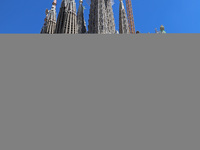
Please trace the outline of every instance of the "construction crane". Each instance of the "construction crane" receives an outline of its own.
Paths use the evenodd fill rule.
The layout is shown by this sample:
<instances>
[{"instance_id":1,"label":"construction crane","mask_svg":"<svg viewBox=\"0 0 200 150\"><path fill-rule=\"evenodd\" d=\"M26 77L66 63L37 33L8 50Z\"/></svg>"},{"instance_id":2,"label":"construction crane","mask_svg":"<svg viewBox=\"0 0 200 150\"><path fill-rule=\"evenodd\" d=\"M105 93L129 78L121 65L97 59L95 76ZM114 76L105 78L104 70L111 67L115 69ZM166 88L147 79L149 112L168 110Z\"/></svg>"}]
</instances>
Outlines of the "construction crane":
<instances>
[{"instance_id":1,"label":"construction crane","mask_svg":"<svg viewBox=\"0 0 200 150\"><path fill-rule=\"evenodd\" d=\"M135 34L135 26L134 22L133 13L132 7L131 0L126 0L126 5L127 13L128 21L129 29L131 34Z\"/></svg>"}]
</instances>

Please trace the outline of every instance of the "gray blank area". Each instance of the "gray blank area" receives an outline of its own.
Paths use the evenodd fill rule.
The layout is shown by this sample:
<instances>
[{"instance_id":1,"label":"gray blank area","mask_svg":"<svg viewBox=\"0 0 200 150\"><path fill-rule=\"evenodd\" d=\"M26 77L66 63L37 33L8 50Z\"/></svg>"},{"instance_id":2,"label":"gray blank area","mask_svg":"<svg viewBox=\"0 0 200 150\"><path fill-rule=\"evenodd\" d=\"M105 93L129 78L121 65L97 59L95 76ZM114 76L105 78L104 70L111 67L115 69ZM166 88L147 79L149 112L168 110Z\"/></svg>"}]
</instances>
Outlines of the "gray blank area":
<instances>
[{"instance_id":1,"label":"gray blank area","mask_svg":"<svg viewBox=\"0 0 200 150\"><path fill-rule=\"evenodd\" d=\"M0 149L3 150L199 150L200 146L200 38L200 34L184 34L178 35L174 34L160 35L151 34L147 35L143 34L137 35L0 35Z\"/></svg>"}]
</instances>

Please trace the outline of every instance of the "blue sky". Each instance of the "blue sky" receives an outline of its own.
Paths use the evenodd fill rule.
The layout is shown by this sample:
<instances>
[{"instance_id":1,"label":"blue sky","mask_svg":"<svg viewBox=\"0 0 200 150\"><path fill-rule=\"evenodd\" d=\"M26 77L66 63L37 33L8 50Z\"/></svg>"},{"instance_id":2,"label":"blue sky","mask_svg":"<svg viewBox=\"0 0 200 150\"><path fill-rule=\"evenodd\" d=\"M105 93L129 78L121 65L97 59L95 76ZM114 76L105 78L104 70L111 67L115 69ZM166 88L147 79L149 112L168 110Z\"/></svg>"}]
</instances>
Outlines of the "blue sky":
<instances>
[{"instance_id":1,"label":"blue sky","mask_svg":"<svg viewBox=\"0 0 200 150\"><path fill-rule=\"evenodd\" d=\"M136 30L138 30L142 33L148 33L146 32L154 33L154 28L159 28L162 23L165 27L167 33L200 33L200 0L160 0L132 0L133 10L134 17ZM53 1L54 0L1 0L1 7L0 11L1 17L0 29L0 33L40 33L41 28L44 22L46 8L50 9ZM119 0L114 0L115 4L113 6L116 28L118 31L119 5ZM83 4L86 7L85 12L85 17L86 23L88 26L89 8L85 0ZM59 11L62 0L58 0L57 9L57 14ZM75 0L77 4L77 8L78 10L79 0Z\"/></svg>"}]
</instances>

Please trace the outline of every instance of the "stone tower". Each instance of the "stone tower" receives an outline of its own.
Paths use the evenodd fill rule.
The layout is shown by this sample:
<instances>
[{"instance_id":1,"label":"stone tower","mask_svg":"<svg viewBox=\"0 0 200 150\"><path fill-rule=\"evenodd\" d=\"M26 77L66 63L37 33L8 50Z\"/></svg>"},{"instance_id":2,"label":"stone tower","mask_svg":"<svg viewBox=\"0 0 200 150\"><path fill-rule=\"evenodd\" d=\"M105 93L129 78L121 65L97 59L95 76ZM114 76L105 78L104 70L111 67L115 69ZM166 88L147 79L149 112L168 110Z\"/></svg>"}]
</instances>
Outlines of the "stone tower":
<instances>
[{"instance_id":1,"label":"stone tower","mask_svg":"<svg viewBox=\"0 0 200 150\"><path fill-rule=\"evenodd\" d=\"M126 13L123 2L123 0L120 0L119 13L119 33L122 34L126 34L130 33L129 30L128 21Z\"/></svg>"},{"instance_id":2,"label":"stone tower","mask_svg":"<svg viewBox=\"0 0 200 150\"><path fill-rule=\"evenodd\" d=\"M57 0L53 0L55 1L52 3L52 6L51 10L48 10L47 8L46 13L46 17L44 21L45 21L45 22L42 28L41 33L42 34L53 34L55 33L56 25L56 10Z\"/></svg>"},{"instance_id":3,"label":"stone tower","mask_svg":"<svg viewBox=\"0 0 200 150\"><path fill-rule=\"evenodd\" d=\"M88 29L88 33L103 34L107 34L108 32L107 21L108 23L107 18L107 12L105 2L105 0L92 0L90 6L89 22Z\"/></svg>"},{"instance_id":4,"label":"stone tower","mask_svg":"<svg viewBox=\"0 0 200 150\"><path fill-rule=\"evenodd\" d=\"M76 34L78 32L77 23L76 9L76 5L75 0L63 0L61 4L61 6L57 21L56 29L56 33L71 34Z\"/></svg>"},{"instance_id":5,"label":"stone tower","mask_svg":"<svg viewBox=\"0 0 200 150\"><path fill-rule=\"evenodd\" d=\"M83 0L80 0L79 2L79 6L77 14L77 20L78 32L79 34L86 33L86 23L84 19L84 8L82 4L83 2Z\"/></svg>"},{"instance_id":6,"label":"stone tower","mask_svg":"<svg viewBox=\"0 0 200 150\"><path fill-rule=\"evenodd\" d=\"M107 12L107 16L108 22L107 20L108 33L111 34L115 34L115 27L114 16L112 6L111 0L105 0L105 4Z\"/></svg>"}]
</instances>

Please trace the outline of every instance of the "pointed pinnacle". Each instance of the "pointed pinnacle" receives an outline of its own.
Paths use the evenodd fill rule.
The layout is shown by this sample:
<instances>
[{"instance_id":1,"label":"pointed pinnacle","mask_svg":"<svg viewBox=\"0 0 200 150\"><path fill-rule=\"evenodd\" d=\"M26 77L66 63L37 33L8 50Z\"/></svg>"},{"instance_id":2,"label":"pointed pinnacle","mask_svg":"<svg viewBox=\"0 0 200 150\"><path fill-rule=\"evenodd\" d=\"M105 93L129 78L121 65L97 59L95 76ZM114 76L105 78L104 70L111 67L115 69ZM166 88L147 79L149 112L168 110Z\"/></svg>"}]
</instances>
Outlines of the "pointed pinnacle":
<instances>
[{"instance_id":1,"label":"pointed pinnacle","mask_svg":"<svg viewBox=\"0 0 200 150\"><path fill-rule=\"evenodd\" d=\"M57 5L57 0L54 0L52 4L53 5Z\"/></svg>"}]
</instances>

